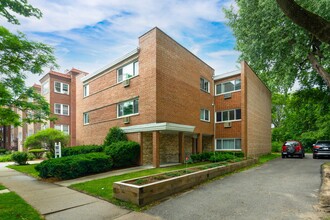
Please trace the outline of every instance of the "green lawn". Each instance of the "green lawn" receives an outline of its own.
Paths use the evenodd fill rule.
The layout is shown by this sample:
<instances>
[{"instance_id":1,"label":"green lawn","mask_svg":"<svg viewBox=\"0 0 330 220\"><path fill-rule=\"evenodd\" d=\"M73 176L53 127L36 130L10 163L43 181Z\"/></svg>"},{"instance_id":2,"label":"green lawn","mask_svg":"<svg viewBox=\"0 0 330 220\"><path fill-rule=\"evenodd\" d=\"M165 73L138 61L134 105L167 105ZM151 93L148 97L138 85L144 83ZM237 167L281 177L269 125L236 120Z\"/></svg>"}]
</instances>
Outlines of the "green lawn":
<instances>
[{"instance_id":1,"label":"green lawn","mask_svg":"<svg viewBox=\"0 0 330 220\"><path fill-rule=\"evenodd\" d=\"M1 185L0 186L0 190L6 189L7 188Z\"/></svg>"},{"instance_id":2,"label":"green lawn","mask_svg":"<svg viewBox=\"0 0 330 220\"><path fill-rule=\"evenodd\" d=\"M12 159L12 155L10 154L6 155L0 155L0 162L7 162L14 161Z\"/></svg>"},{"instance_id":3,"label":"green lawn","mask_svg":"<svg viewBox=\"0 0 330 220\"><path fill-rule=\"evenodd\" d=\"M27 220L39 220L44 219L39 213L14 192L10 192L8 193L0 194L0 219L3 220L13 220L17 219L22 220L22 219ZM0 189L5 187L1 186L0 184Z\"/></svg>"},{"instance_id":4,"label":"green lawn","mask_svg":"<svg viewBox=\"0 0 330 220\"><path fill-rule=\"evenodd\" d=\"M32 164L30 165L10 165L6 167L10 168L16 170L16 171L24 173L36 178L41 178L37 175L39 175L39 172L38 172L34 169L37 164Z\"/></svg>"},{"instance_id":5,"label":"green lawn","mask_svg":"<svg viewBox=\"0 0 330 220\"><path fill-rule=\"evenodd\" d=\"M161 173L182 169L186 168L186 165L179 165L163 168L155 168L131 173L115 176L105 178L71 185L70 187L79 191L82 191L88 194L99 197L117 205L124 206L130 209L137 210L141 210L141 208L133 204L121 201L113 198L113 188L112 186L114 182L121 181L129 179L136 178L149 175ZM210 162L200 162L202 163L188 164L187 163L187 167L199 166L200 165L208 164Z\"/></svg>"}]
</instances>

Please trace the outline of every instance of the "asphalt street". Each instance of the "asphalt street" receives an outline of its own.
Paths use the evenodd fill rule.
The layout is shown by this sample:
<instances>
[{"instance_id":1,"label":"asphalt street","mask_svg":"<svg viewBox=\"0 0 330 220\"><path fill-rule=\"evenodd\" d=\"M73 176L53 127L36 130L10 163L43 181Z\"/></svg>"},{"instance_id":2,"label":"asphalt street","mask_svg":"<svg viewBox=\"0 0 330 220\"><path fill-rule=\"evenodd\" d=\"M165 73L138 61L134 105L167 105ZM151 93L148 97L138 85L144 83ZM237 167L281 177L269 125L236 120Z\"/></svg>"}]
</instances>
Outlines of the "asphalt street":
<instances>
[{"instance_id":1,"label":"asphalt street","mask_svg":"<svg viewBox=\"0 0 330 220\"><path fill-rule=\"evenodd\" d=\"M177 219L218 219L233 219L237 220L242 219L246 220L251 219L255 220L260 219L264 220L269 219L319 219L315 207L318 203L318 194L321 182L320 165L328 160L321 159L317 160L313 160L311 155L306 155L305 159L293 158L284 159L279 158L257 167L204 184L194 189L175 197L173 197L162 203L149 209L146 213L166 219L174 220Z\"/></svg>"}]
</instances>

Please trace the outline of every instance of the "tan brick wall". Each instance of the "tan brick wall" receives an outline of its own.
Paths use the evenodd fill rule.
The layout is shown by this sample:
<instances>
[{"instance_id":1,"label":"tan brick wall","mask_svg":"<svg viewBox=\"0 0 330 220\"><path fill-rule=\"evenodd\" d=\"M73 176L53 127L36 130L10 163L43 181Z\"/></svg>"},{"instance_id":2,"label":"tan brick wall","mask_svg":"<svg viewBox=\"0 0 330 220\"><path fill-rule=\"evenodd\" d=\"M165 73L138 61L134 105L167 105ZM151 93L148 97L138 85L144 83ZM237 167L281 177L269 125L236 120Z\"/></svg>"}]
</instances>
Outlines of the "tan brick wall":
<instances>
[{"instance_id":1,"label":"tan brick wall","mask_svg":"<svg viewBox=\"0 0 330 220\"><path fill-rule=\"evenodd\" d=\"M161 164L166 163L178 163L179 161L179 141L178 134L168 134L160 133L160 162Z\"/></svg>"},{"instance_id":2,"label":"tan brick wall","mask_svg":"<svg viewBox=\"0 0 330 220\"><path fill-rule=\"evenodd\" d=\"M192 148L193 140L191 136L185 136L184 139L185 137L184 141L184 145L185 157L186 157L188 156L189 158L192 153Z\"/></svg>"},{"instance_id":3,"label":"tan brick wall","mask_svg":"<svg viewBox=\"0 0 330 220\"><path fill-rule=\"evenodd\" d=\"M213 140L213 136L203 136L203 152L209 152L214 151Z\"/></svg>"},{"instance_id":4,"label":"tan brick wall","mask_svg":"<svg viewBox=\"0 0 330 220\"><path fill-rule=\"evenodd\" d=\"M242 62L243 77L246 77L246 106L247 122L246 126L247 140L247 150L248 156L256 156L269 153L271 152L271 92L267 88L248 65L244 62Z\"/></svg>"},{"instance_id":5,"label":"tan brick wall","mask_svg":"<svg viewBox=\"0 0 330 220\"><path fill-rule=\"evenodd\" d=\"M157 113L157 122L171 122L181 124L197 126L196 127L194 132L201 133L213 134L213 124L200 121L200 109L203 108L210 110L211 121L213 121L213 86L213 82L212 77L214 70L173 40L159 29L155 29L157 36ZM200 90L200 77L207 79L210 83L210 94Z\"/></svg>"},{"instance_id":6,"label":"tan brick wall","mask_svg":"<svg viewBox=\"0 0 330 220\"><path fill-rule=\"evenodd\" d=\"M153 155L152 144L152 133L143 133L143 164L146 165L152 164L153 160L152 155Z\"/></svg>"}]
</instances>

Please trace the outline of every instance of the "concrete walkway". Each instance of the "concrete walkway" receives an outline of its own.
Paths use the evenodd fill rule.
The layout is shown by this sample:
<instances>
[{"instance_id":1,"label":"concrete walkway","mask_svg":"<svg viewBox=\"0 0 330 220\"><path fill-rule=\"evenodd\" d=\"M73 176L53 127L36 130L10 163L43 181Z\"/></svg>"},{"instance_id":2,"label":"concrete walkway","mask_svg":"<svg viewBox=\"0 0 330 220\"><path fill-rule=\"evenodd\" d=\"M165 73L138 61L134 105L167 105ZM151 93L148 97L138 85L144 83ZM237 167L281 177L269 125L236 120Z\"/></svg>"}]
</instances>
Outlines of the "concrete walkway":
<instances>
[{"instance_id":1,"label":"concrete walkway","mask_svg":"<svg viewBox=\"0 0 330 220\"><path fill-rule=\"evenodd\" d=\"M74 219L87 220L91 219L95 220L102 219L116 219L120 220L139 219L160 219L143 213L134 212L116 206L108 202L70 189L60 185L40 181L16 171L5 167L5 163L0 164L0 183L10 190L15 192L31 205L49 220L55 219L68 220Z\"/></svg>"}]
</instances>

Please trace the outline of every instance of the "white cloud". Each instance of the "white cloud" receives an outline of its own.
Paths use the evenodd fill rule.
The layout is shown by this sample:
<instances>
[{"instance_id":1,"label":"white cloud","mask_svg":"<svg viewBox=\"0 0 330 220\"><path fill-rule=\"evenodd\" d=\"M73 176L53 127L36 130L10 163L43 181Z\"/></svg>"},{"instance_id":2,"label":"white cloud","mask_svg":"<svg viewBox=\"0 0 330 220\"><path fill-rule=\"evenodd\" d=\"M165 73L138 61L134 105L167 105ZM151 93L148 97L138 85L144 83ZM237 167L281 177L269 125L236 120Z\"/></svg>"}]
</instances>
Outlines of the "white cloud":
<instances>
[{"instance_id":1,"label":"white cloud","mask_svg":"<svg viewBox=\"0 0 330 220\"><path fill-rule=\"evenodd\" d=\"M34 40L44 42L55 47L57 59L60 66L60 71L74 67L89 72L93 72L135 48L138 44L138 37L156 25L173 38L220 72L235 69L235 62L239 54L227 46L223 50L221 45L232 44L233 38L230 32L220 25L225 19L221 7L228 7L236 2L232 0L155 0L141 0L137 1L129 0L75 0L71 1L61 0L54 1L48 0L41 1L37 0L30 0L29 3L43 11L43 17L39 20L35 18L20 18L21 26L15 26L0 22L12 30L17 29L27 33L28 37Z\"/></svg>"}]
</instances>

